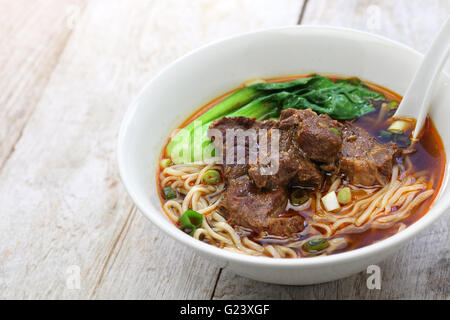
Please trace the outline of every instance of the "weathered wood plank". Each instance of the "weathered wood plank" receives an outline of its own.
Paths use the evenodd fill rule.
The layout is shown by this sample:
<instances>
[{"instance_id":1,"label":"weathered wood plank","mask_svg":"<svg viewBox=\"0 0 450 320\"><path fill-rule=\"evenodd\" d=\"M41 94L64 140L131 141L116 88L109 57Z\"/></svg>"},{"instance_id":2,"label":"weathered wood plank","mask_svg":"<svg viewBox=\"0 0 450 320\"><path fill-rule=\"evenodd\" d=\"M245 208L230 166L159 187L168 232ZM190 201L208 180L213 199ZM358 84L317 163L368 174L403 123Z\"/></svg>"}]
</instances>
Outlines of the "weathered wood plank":
<instances>
[{"instance_id":1,"label":"weathered wood plank","mask_svg":"<svg viewBox=\"0 0 450 320\"><path fill-rule=\"evenodd\" d=\"M450 217L448 214L443 217L423 234L418 236L395 255L380 264L383 279L381 290L369 290L366 285L368 275L364 272L345 279L313 286L277 286L254 281L240 277L225 269L221 274L215 293L214 299L384 299L449 299L449 249L450 237L449 233ZM343 1L309 0L301 24L325 24L348 27L369 31L401 41L423 52L427 49L433 37L450 12L450 1L430 1L425 4L421 1L364 1L347 0Z\"/></svg>"},{"instance_id":2,"label":"weathered wood plank","mask_svg":"<svg viewBox=\"0 0 450 320\"><path fill-rule=\"evenodd\" d=\"M401 42L416 49L421 52L425 52L431 43L434 36L450 13L450 2L445 0L432 0L425 2L418 0L402 0L398 1L380 0L313 0L308 2L302 22L302 24L322 24L353 28L375 33Z\"/></svg>"},{"instance_id":3,"label":"weathered wood plank","mask_svg":"<svg viewBox=\"0 0 450 320\"><path fill-rule=\"evenodd\" d=\"M0 153L0 170L12 151L16 142L20 137L23 129L32 112L37 104L62 51L72 31L72 19L82 12L85 0L47 0L31 1L24 0L12 1L2 0L0 4L0 89Z\"/></svg>"},{"instance_id":4,"label":"weathered wood plank","mask_svg":"<svg viewBox=\"0 0 450 320\"><path fill-rule=\"evenodd\" d=\"M108 265L102 282L92 296L96 298L113 298L121 295L127 298L161 298L165 299L198 298L209 298L212 294L219 268L208 261L194 254L191 250L187 250L155 229L139 212L134 219L129 232L120 237L120 241L124 244L111 253L116 259ZM160 51L158 44L164 43L171 52L158 52L159 59L171 59L191 49L213 40L240 32L251 31L259 28L282 25L287 23L295 24L301 8L300 1L266 1L198 1L194 2L184 1L157 1L156 12L163 13L163 19L150 22L147 26L148 42L153 41L152 51ZM168 32L183 33L179 38L171 39ZM183 9L179 11L168 10L177 5ZM161 66L168 62L166 60L161 62ZM170 30L160 29L164 26Z\"/></svg>"},{"instance_id":5,"label":"weathered wood plank","mask_svg":"<svg viewBox=\"0 0 450 320\"><path fill-rule=\"evenodd\" d=\"M118 130L124 111L138 91L157 71L182 54L208 41L238 32L296 22L301 4L298 0L270 1L178 1L115 0L89 2L74 26L74 30L34 110L31 114L14 151L0 172L0 297L8 298L210 298L219 269L188 251L162 234L137 212L120 183L116 166L115 150ZM77 289L76 274L80 270L80 288Z\"/></svg>"}]
</instances>

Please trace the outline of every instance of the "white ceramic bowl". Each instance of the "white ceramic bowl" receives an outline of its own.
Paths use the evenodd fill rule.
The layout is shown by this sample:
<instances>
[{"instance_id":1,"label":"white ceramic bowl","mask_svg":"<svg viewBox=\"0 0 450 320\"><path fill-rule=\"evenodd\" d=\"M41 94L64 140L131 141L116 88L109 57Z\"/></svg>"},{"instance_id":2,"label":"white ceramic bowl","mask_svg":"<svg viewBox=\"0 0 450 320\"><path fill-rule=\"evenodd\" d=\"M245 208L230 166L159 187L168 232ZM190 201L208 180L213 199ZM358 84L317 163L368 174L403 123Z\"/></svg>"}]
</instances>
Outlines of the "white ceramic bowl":
<instances>
[{"instance_id":1,"label":"white ceramic bowl","mask_svg":"<svg viewBox=\"0 0 450 320\"><path fill-rule=\"evenodd\" d=\"M188 246L208 259L241 275L261 281L291 285L320 283L348 276L376 263L398 250L400 246L415 235L425 232L427 227L444 213L450 202L447 184L448 177L447 172L438 198L429 212L421 219L403 231L387 239L360 249L329 256L299 259L274 259L263 257L254 257L225 251L197 240L177 229L163 213L157 192L156 173L159 155L170 133L195 111L214 98L237 87L243 82L252 78L271 78L280 76L297 75L314 72L358 77L403 94L422 57L419 53L399 43L371 34L341 28L301 26L265 30L241 35L207 45L175 61L152 80L142 91L130 107L123 121L119 137L118 160L122 180L130 195L142 213L167 234L183 245ZM432 118L443 140L445 149L450 151L450 100L449 79L443 75L442 85L433 102Z\"/></svg>"}]
</instances>

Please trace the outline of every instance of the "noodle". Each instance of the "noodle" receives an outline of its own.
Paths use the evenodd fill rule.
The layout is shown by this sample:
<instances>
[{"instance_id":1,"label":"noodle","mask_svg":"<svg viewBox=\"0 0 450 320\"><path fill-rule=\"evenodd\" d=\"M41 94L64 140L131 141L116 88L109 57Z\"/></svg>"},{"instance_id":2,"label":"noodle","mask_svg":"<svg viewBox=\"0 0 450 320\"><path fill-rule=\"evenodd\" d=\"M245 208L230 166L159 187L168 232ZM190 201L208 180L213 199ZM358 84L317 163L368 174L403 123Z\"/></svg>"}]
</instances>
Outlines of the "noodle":
<instances>
[{"instance_id":1,"label":"noodle","mask_svg":"<svg viewBox=\"0 0 450 320\"><path fill-rule=\"evenodd\" d=\"M299 212L312 211L311 216L307 219L308 227L298 235L302 238L288 238L284 241L270 244L262 238L251 239L247 236L240 235L217 210L225 189L225 182L214 185L208 185L202 184L201 178L206 171L213 169L223 174L223 169L220 165L212 164L199 164L173 165L162 170L160 177L161 187L170 186L179 193L181 197L166 201L163 206L164 210L172 221L176 222L186 210L191 209L196 211L205 217L200 228L197 228L193 235L195 239L209 243L229 251L250 255L277 258L295 258L309 254L302 249L305 243L314 239L321 238L329 238L329 246L320 255L329 254L348 246L347 234L361 233L370 229L384 229L397 225L399 232L407 227L401 221L409 217L414 209L434 194L433 185L425 180L425 171L414 174L406 172L399 172L399 166L394 166L391 179L386 186L375 188L363 188L352 185L345 185L350 187L354 194L352 202L336 211L328 212L321 207L321 192L316 192L303 205L291 208ZM344 186L341 177L331 177L328 192L337 191L340 187ZM405 164L412 169L408 162L408 156Z\"/></svg>"}]
</instances>

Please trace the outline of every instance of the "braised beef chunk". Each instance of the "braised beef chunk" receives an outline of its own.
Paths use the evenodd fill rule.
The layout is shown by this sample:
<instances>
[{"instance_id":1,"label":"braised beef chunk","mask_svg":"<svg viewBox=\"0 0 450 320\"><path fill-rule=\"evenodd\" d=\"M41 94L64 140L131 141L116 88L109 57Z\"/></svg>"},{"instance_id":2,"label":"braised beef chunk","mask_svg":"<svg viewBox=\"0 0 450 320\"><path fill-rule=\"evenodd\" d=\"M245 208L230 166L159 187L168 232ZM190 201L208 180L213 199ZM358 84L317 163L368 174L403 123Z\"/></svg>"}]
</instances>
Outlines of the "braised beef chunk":
<instances>
[{"instance_id":1,"label":"braised beef chunk","mask_svg":"<svg viewBox=\"0 0 450 320\"><path fill-rule=\"evenodd\" d=\"M302 231L304 227L304 218L299 215L284 217L279 217L280 213L284 212L287 202L289 185L315 188L319 188L323 181L323 175L318 165L329 165L335 162L341 147L340 136L329 127L336 125L329 117L320 116L309 110L289 110L282 111L281 121L275 121L271 120L261 121L243 117L224 118L214 121L210 127L209 136L214 136L213 128L222 134L222 140L217 139L213 141L222 154L224 162L224 174L227 181L227 189L220 206L225 212L231 224L247 227L259 232L265 231L271 234L287 236L293 233ZM227 135L227 131L231 130L235 132L240 129L244 131L252 129L258 134L261 129L267 130L267 146L265 150L259 145L260 141L257 137L256 159L248 156L253 143L247 137L244 144L238 143L238 139L234 138L230 141L231 135ZM274 129L278 130L279 137L278 144L278 156L272 152L271 137L276 133ZM314 143L328 145L319 147L321 151L317 152L311 147ZM232 164L227 161L227 154L230 150L233 156ZM313 134L321 135L314 141ZM305 146L307 153L302 149L301 144ZM245 151L238 157L238 151ZM320 164L313 161L323 161ZM304 134L307 138L300 138ZM273 171L267 170L274 167Z\"/></svg>"},{"instance_id":2,"label":"braised beef chunk","mask_svg":"<svg viewBox=\"0 0 450 320\"><path fill-rule=\"evenodd\" d=\"M279 214L283 212L286 206L288 199L288 194L286 189L280 189L273 191L261 191L253 182L250 177L245 175L235 179L230 179L223 199L221 203L222 209L226 210L226 214L231 224L250 228L258 232L268 232L269 234L287 236L293 233L302 231L304 227L304 218L301 216L279 217Z\"/></svg>"},{"instance_id":3,"label":"braised beef chunk","mask_svg":"<svg viewBox=\"0 0 450 320\"><path fill-rule=\"evenodd\" d=\"M227 178L236 178L247 174L248 166L248 145L247 143L243 145L237 143L235 139L232 141L227 143L227 130L249 130L256 122L254 118L240 117L224 117L214 121L209 128L208 134L212 139L216 146L216 149L223 155L224 173ZM231 147L234 155L233 161L230 163L226 159L226 149ZM239 165L237 157L239 148L244 149L243 152L245 159L241 159ZM215 138L215 134L213 130L218 130L221 134L222 138L221 145Z\"/></svg>"},{"instance_id":4,"label":"braised beef chunk","mask_svg":"<svg viewBox=\"0 0 450 320\"><path fill-rule=\"evenodd\" d=\"M260 164L251 165L248 173L259 188L274 189L287 186L291 184L298 186L317 188L321 186L323 181L323 176L316 164L304 157L303 153L297 149L289 149L286 151L280 149L279 156L278 170L274 174L268 175L264 175Z\"/></svg>"},{"instance_id":5,"label":"braised beef chunk","mask_svg":"<svg viewBox=\"0 0 450 320\"><path fill-rule=\"evenodd\" d=\"M345 122L341 127L341 131L343 138L343 147L340 158L340 170L351 183L365 186L384 185L389 181L391 174L395 157L399 156L400 151L396 144L391 142L387 144L379 144L374 137L369 134L366 130L356 126L349 122Z\"/></svg>"},{"instance_id":6,"label":"braised beef chunk","mask_svg":"<svg viewBox=\"0 0 450 320\"><path fill-rule=\"evenodd\" d=\"M325 115L318 115L310 110L301 110L287 109L282 112L279 121L270 120L262 121L244 117L222 118L213 122L208 133L210 137L214 136L213 128L222 134L222 139L213 140L217 148L221 150L224 162L224 173L227 183L227 187L221 206L231 224L247 227L256 231L285 236L302 231L304 227L304 219L300 215L281 217L288 201L288 188L295 186L317 189L321 187L326 173L343 174L350 183L369 186L386 184L391 176L394 158L399 155L399 148L393 143L383 145L379 143L367 131L348 122L338 122ZM237 130L246 131L244 143L227 132L237 134ZM278 155L272 152L277 149L271 144L271 137L279 133L278 146ZM267 130L267 141L262 141L259 135L261 129ZM227 160L227 152L231 152L232 161ZM263 142L268 144L264 149ZM275 168L272 172L266 169Z\"/></svg>"},{"instance_id":7,"label":"braised beef chunk","mask_svg":"<svg viewBox=\"0 0 450 320\"><path fill-rule=\"evenodd\" d=\"M323 175L317 167L317 165L310 161L302 161L299 166L298 170L297 175L291 183L293 186L308 187L316 188L322 185L324 177Z\"/></svg>"},{"instance_id":8,"label":"braised beef chunk","mask_svg":"<svg viewBox=\"0 0 450 320\"><path fill-rule=\"evenodd\" d=\"M232 179L240 177L247 174L248 170L248 165L224 165L225 168L224 173L225 177L228 179Z\"/></svg>"},{"instance_id":9,"label":"braised beef chunk","mask_svg":"<svg viewBox=\"0 0 450 320\"><path fill-rule=\"evenodd\" d=\"M256 121L254 118L251 118L239 116L240 117L226 117L220 118L216 120L211 124L210 129L215 129L219 130L224 133L229 129L248 129L254 125Z\"/></svg>"},{"instance_id":10,"label":"braised beef chunk","mask_svg":"<svg viewBox=\"0 0 450 320\"><path fill-rule=\"evenodd\" d=\"M278 156L275 160L278 161L276 169L271 175L261 169L267 168L271 163L264 165L258 162L249 166L249 174L259 188L274 189L287 186L294 178L297 182L298 186L306 186L316 188L320 186L322 182L322 175L317 166L310 160L306 157L304 152L300 149L295 139L298 129L296 126L286 127L281 130L279 122L273 127L278 129L280 134ZM264 157L268 158L272 155L270 153ZM270 142L268 147L271 148Z\"/></svg>"},{"instance_id":11,"label":"braised beef chunk","mask_svg":"<svg viewBox=\"0 0 450 320\"><path fill-rule=\"evenodd\" d=\"M279 153L278 168L273 174L265 174L264 170L269 170L269 165L263 165L259 163L253 164L249 166L248 173L258 188L275 189L281 187L287 186L292 178L295 176L298 169L298 165L297 161L293 161L289 154L282 151Z\"/></svg>"},{"instance_id":12,"label":"braised beef chunk","mask_svg":"<svg viewBox=\"0 0 450 320\"><path fill-rule=\"evenodd\" d=\"M248 173L258 188L274 189L287 186L293 180L300 186L306 186L316 188L320 186L323 179L319 167L320 165L324 171L334 172L337 167L335 164L342 144L341 136L331 128L337 127L337 123L328 116L324 115L318 115L310 110L302 110L286 109L281 114L280 121L267 120L261 121L243 117L222 118L213 122L209 129L217 129L222 133L223 139L222 144L215 146L222 151L225 168L225 175L236 177ZM262 129L266 129L269 135L267 141L267 154L263 155L260 150L256 155L256 162L249 161L249 139L245 145L239 144L235 138L232 143L226 139L227 129L244 130L254 129L257 134ZM273 129L277 129L280 135L279 144L279 155L276 159L271 157L271 150L270 139ZM234 152L234 164L227 163L225 151L229 148ZM238 150L245 152L245 159L241 159L237 159ZM277 168L272 172L263 169L273 168L273 161L277 161ZM266 163L260 163L259 159L267 159ZM244 164L236 168L240 160Z\"/></svg>"},{"instance_id":13,"label":"braised beef chunk","mask_svg":"<svg viewBox=\"0 0 450 320\"><path fill-rule=\"evenodd\" d=\"M335 131L338 126L338 122L324 114L318 115L311 110L303 110L287 109L281 113L280 120L280 129L292 128L296 131L294 138L298 145L305 153L308 158L314 161L325 163L330 163L335 162L342 145L342 140L338 132Z\"/></svg>"}]
</instances>

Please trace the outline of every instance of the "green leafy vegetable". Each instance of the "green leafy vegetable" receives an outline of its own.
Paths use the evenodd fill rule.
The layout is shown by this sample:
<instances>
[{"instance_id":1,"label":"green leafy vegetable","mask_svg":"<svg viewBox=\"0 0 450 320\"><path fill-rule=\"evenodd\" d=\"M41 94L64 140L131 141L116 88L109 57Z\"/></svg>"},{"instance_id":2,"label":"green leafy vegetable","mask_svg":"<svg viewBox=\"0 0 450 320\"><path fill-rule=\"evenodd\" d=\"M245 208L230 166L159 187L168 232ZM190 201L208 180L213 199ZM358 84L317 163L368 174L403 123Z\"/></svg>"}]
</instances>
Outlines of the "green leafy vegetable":
<instances>
[{"instance_id":1,"label":"green leafy vegetable","mask_svg":"<svg viewBox=\"0 0 450 320\"><path fill-rule=\"evenodd\" d=\"M298 109L307 109L309 108L318 113L325 113L336 119L341 120L359 117L375 110L375 108L371 105L371 101L376 100L383 100L384 96L365 87L361 83L357 86L345 81L341 81L336 83L327 78L322 77L319 88L314 88L302 94L293 94L288 97L284 103L283 109L293 108Z\"/></svg>"},{"instance_id":2,"label":"green leafy vegetable","mask_svg":"<svg viewBox=\"0 0 450 320\"><path fill-rule=\"evenodd\" d=\"M392 109L397 108L399 104L397 104L399 103L395 101L391 101L389 104L390 109Z\"/></svg>"},{"instance_id":3,"label":"green leafy vegetable","mask_svg":"<svg viewBox=\"0 0 450 320\"><path fill-rule=\"evenodd\" d=\"M378 136L378 140L383 143L387 143L391 141L396 143L399 147L404 148L406 148L410 146L411 142L411 138L407 135L403 133L396 133L383 130L381 130Z\"/></svg>"},{"instance_id":4,"label":"green leafy vegetable","mask_svg":"<svg viewBox=\"0 0 450 320\"><path fill-rule=\"evenodd\" d=\"M295 80L284 82L270 82L260 83L250 86L256 90L269 91L279 91L284 90L288 91L292 89L298 90L303 88L316 89L322 87L324 82L332 81L327 78L322 76L317 75L312 77L300 78Z\"/></svg>"},{"instance_id":5,"label":"green leafy vegetable","mask_svg":"<svg viewBox=\"0 0 450 320\"><path fill-rule=\"evenodd\" d=\"M200 227L202 224L203 220L203 216L199 213L193 210L188 210L179 218L178 222L180 225L180 229L186 233L192 235L195 233L196 229Z\"/></svg>"},{"instance_id":6,"label":"green leafy vegetable","mask_svg":"<svg viewBox=\"0 0 450 320\"><path fill-rule=\"evenodd\" d=\"M384 96L371 90L357 78L333 81L323 76L317 75L298 79L292 81L277 83L264 82L252 85L237 91L192 122L175 135L166 147L166 154L175 163L187 163L202 160L214 156L214 149L207 135L208 129L212 122L218 118L242 116L254 118L258 120L278 119L282 110L290 108L301 109L311 109L318 113L325 113L338 120L349 119L359 117L375 110L371 102L377 100L385 100Z\"/></svg>"},{"instance_id":7,"label":"green leafy vegetable","mask_svg":"<svg viewBox=\"0 0 450 320\"><path fill-rule=\"evenodd\" d=\"M379 134L379 137L382 138L387 139L391 139L393 137L394 133L388 131L382 130L381 130Z\"/></svg>"},{"instance_id":8,"label":"green leafy vegetable","mask_svg":"<svg viewBox=\"0 0 450 320\"><path fill-rule=\"evenodd\" d=\"M259 84L251 86L239 90L232 94L228 97L206 112L197 119L203 122L210 122L226 115L242 106L246 104L261 94L261 92L256 88L254 87Z\"/></svg>"},{"instance_id":9,"label":"green leafy vegetable","mask_svg":"<svg viewBox=\"0 0 450 320\"><path fill-rule=\"evenodd\" d=\"M193 161L195 152L194 147L197 143L202 150L208 145L207 130L211 122L232 112L249 102L261 94L261 91L249 86L234 93L203 114L194 121L188 124L182 131L182 132L173 137L166 148L166 154L171 158L174 163L183 163ZM194 144L194 131L196 127L200 127L201 134L199 138L203 139Z\"/></svg>"}]
</instances>

